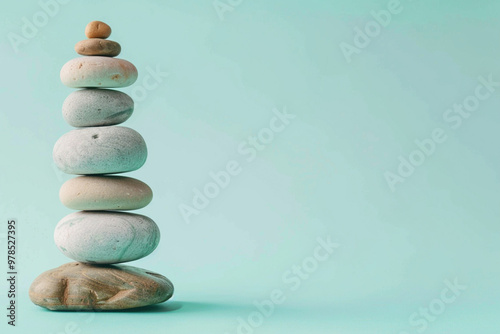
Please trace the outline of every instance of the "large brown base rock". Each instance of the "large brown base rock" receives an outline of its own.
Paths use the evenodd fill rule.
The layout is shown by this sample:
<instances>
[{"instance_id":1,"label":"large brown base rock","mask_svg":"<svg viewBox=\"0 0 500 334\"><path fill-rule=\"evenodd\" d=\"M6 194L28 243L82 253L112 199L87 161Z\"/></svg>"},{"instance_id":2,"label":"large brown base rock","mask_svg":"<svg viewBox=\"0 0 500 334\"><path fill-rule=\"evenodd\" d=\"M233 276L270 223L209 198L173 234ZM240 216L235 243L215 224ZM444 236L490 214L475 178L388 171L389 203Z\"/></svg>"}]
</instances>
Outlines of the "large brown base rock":
<instances>
[{"instance_id":1,"label":"large brown base rock","mask_svg":"<svg viewBox=\"0 0 500 334\"><path fill-rule=\"evenodd\" d=\"M173 294L173 284L165 277L159 274L135 267L123 265L93 265L73 262L45 272L38 276L32 284L29 291L30 298L35 304L50 310L68 310L72 311L85 310L118 310L146 306L163 302L169 299Z\"/></svg>"}]
</instances>

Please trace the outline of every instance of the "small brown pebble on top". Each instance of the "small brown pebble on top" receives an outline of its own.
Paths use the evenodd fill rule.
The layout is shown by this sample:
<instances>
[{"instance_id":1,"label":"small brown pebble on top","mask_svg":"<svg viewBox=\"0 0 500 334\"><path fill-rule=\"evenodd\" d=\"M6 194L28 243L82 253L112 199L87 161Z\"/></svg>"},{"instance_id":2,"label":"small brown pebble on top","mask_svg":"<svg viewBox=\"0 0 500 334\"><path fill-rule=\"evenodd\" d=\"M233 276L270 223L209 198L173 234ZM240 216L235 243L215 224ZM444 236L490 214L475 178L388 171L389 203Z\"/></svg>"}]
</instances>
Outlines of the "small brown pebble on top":
<instances>
[{"instance_id":1,"label":"small brown pebble on top","mask_svg":"<svg viewBox=\"0 0 500 334\"><path fill-rule=\"evenodd\" d=\"M99 21L92 21L86 26L85 33L88 38L100 38L105 39L109 37L111 33L111 29L110 26L103 22Z\"/></svg>"}]
</instances>

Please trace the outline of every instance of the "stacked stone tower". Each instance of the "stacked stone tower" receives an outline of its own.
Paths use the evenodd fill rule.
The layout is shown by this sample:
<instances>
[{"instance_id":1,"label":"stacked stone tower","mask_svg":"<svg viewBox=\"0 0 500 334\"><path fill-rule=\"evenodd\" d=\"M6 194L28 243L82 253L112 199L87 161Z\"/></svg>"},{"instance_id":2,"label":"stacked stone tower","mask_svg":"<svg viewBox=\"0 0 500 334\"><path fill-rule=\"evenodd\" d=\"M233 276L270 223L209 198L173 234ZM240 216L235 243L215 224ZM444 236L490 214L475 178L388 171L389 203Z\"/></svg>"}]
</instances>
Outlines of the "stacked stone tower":
<instances>
[{"instance_id":1,"label":"stacked stone tower","mask_svg":"<svg viewBox=\"0 0 500 334\"><path fill-rule=\"evenodd\" d=\"M146 143L139 133L127 127L117 126L133 114L134 102L126 93L111 89L129 86L136 81L138 74L134 65L126 60L115 58L122 50L117 42L107 40L111 33L111 28L103 22L93 21L87 25L85 32L88 39L78 42L75 47L76 52L83 56L71 60L64 65L60 74L61 80L66 86L79 89L70 94L63 103L63 117L69 125L77 128L63 135L54 146L53 159L59 169L68 174L80 175L63 184L59 194L62 203L69 208L80 211L72 213L62 219L56 226L54 236L55 243L62 253L75 261L43 273L30 286L30 298L35 304L53 310L125 309L150 305L165 301L173 295L173 285L167 278L159 274L135 267L115 264L136 260L149 255L158 245L160 238L159 228L153 220L146 216L122 211L144 208L152 199L152 190L148 185L136 179L113 174L135 171L144 165L147 157Z\"/></svg>"}]
</instances>

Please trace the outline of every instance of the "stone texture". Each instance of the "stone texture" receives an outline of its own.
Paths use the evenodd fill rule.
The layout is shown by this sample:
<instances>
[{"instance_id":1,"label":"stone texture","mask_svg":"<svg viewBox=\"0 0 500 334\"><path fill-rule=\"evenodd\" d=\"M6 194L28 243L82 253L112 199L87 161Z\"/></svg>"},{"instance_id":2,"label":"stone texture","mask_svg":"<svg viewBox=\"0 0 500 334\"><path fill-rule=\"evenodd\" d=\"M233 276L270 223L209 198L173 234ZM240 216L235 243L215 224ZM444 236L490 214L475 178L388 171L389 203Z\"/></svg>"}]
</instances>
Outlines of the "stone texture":
<instances>
[{"instance_id":1,"label":"stone texture","mask_svg":"<svg viewBox=\"0 0 500 334\"><path fill-rule=\"evenodd\" d=\"M145 163L147 156L147 149L145 141L139 133L132 129L126 127L116 126L104 126L102 127L93 127L77 129L71 131L65 134L55 143L53 153L53 159L57 167L62 171L69 174L101 174L118 173L132 171L138 169Z\"/></svg>"},{"instance_id":2,"label":"stone texture","mask_svg":"<svg viewBox=\"0 0 500 334\"><path fill-rule=\"evenodd\" d=\"M146 206L151 202L153 194L151 188L145 183L133 178L118 176L81 176L69 180L63 184L60 190L59 195L61 201L67 208L78 210L134 210L142 208Z\"/></svg>"},{"instance_id":3,"label":"stone texture","mask_svg":"<svg viewBox=\"0 0 500 334\"><path fill-rule=\"evenodd\" d=\"M76 88L116 88L129 86L136 81L138 74L136 67L131 63L123 59L101 56L85 56L72 59L63 66L60 72L60 76L62 83L69 87Z\"/></svg>"},{"instance_id":4,"label":"stone texture","mask_svg":"<svg viewBox=\"0 0 500 334\"><path fill-rule=\"evenodd\" d=\"M62 114L67 123L75 127L86 127L95 126L114 125L119 124L125 121L132 115L134 108L134 102L131 97L124 93L116 90L104 89L83 89L72 92L65 100L62 107Z\"/></svg>"},{"instance_id":5,"label":"stone texture","mask_svg":"<svg viewBox=\"0 0 500 334\"><path fill-rule=\"evenodd\" d=\"M85 56L103 56L114 57L119 55L121 51L121 47L119 43L113 41L100 38L93 38L80 41L75 46L75 51L79 54Z\"/></svg>"},{"instance_id":6,"label":"stone texture","mask_svg":"<svg viewBox=\"0 0 500 334\"><path fill-rule=\"evenodd\" d=\"M101 21L92 21L86 26L85 31L85 35L89 38L104 38L102 39L108 38L111 34L112 31L110 26L105 23Z\"/></svg>"},{"instance_id":7,"label":"stone texture","mask_svg":"<svg viewBox=\"0 0 500 334\"><path fill-rule=\"evenodd\" d=\"M148 217L137 214L108 211L78 211L70 214L63 218L57 225L54 232L54 241L63 254L76 261L88 263L109 264L125 262L136 260L146 256L153 252L160 240L160 230L154 221Z\"/></svg>"},{"instance_id":8,"label":"stone texture","mask_svg":"<svg viewBox=\"0 0 500 334\"><path fill-rule=\"evenodd\" d=\"M50 270L43 273L35 279L29 290L30 299L37 305L52 310L66 310L70 311L87 310L120 310L151 305L164 302L172 297L174 288L171 282L164 276L147 270L135 267L122 265L105 265L99 266L73 262Z\"/></svg>"}]
</instances>

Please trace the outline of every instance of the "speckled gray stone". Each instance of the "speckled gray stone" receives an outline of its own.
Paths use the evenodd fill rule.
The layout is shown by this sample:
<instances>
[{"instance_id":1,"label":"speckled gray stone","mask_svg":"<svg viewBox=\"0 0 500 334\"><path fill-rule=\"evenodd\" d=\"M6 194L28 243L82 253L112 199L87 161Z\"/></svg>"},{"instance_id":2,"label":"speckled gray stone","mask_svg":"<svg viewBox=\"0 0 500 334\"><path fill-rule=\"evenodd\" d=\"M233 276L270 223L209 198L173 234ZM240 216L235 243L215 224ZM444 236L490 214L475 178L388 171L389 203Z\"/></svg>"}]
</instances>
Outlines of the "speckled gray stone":
<instances>
[{"instance_id":1,"label":"speckled gray stone","mask_svg":"<svg viewBox=\"0 0 500 334\"><path fill-rule=\"evenodd\" d=\"M77 210L134 210L142 208L146 206L151 202L153 195L151 188L142 181L129 177L105 175L107 176L80 176L66 181L62 186L59 193L60 200L66 207Z\"/></svg>"},{"instance_id":2,"label":"speckled gray stone","mask_svg":"<svg viewBox=\"0 0 500 334\"><path fill-rule=\"evenodd\" d=\"M69 174L101 174L118 173L132 171L138 169L145 163L147 156L147 149L145 141L139 133L130 128L119 126L105 126L101 127L93 127L77 129L71 131L63 135L55 144L53 152L53 159L58 168L62 171Z\"/></svg>"},{"instance_id":3,"label":"speckled gray stone","mask_svg":"<svg viewBox=\"0 0 500 334\"><path fill-rule=\"evenodd\" d=\"M138 74L136 67L131 63L123 59L100 56L86 56L73 59L67 62L62 68L60 72L60 76L62 83L69 87L76 88L87 88L91 87L104 88L112 88L125 87L131 85L136 81Z\"/></svg>"},{"instance_id":4,"label":"speckled gray stone","mask_svg":"<svg viewBox=\"0 0 500 334\"><path fill-rule=\"evenodd\" d=\"M125 121L131 116L134 109L134 102L131 97L124 93L119 91L106 89L82 89L72 92L65 100L62 107L62 113L64 118L69 125L76 127L86 127L95 126L114 125L119 124Z\"/></svg>"},{"instance_id":5,"label":"speckled gray stone","mask_svg":"<svg viewBox=\"0 0 500 334\"><path fill-rule=\"evenodd\" d=\"M158 245L160 238L160 230L154 221L148 217L136 214L110 211L93 212L89 211L79 211L66 216L57 224L54 234L54 241L63 254L74 260L87 263L108 264L118 263L136 260L149 255Z\"/></svg>"}]
</instances>

